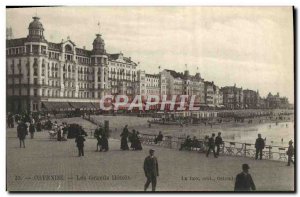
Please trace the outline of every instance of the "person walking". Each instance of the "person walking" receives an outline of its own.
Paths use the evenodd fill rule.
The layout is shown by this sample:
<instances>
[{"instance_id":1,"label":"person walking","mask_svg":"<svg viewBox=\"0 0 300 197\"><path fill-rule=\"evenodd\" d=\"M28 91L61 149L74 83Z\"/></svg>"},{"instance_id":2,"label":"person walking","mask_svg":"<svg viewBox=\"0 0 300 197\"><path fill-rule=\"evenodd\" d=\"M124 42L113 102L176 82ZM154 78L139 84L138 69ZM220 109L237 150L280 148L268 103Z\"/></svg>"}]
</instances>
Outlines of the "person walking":
<instances>
[{"instance_id":1,"label":"person walking","mask_svg":"<svg viewBox=\"0 0 300 197\"><path fill-rule=\"evenodd\" d=\"M265 147L265 142L263 138L262 140L261 134L258 134L258 138L257 138L255 143L256 153L255 158L257 161L258 157L258 153L260 156L260 160L262 160L262 152Z\"/></svg>"},{"instance_id":2,"label":"person walking","mask_svg":"<svg viewBox=\"0 0 300 197\"><path fill-rule=\"evenodd\" d=\"M100 123L96 129L95 128L94 136L97 140L97 144L96 153L99 149L100 152L101 148L101 143L102 145L101 141L101 137L103 130L102 126Z\"/></svg>"},{"instance_id":3,"label":"person walking","mask_svg":"<svg viewBox=\"0 0 300 197\"><path fill-rule=\"evenodd\" d=\"M121 136L121 150L129 150L127 139L129 135L129 132L127 127L129 126L127 125L126 124L123 130L123 131L120 136Z\"/></svg>"},{"instance_id":4,"label":"person walking","mask_svg":"<svg viewBox=\"0 0 300 197\"><path fill-rule=\"evenodd\" d=\"M217 158L217 156L215 152L215 141L214 137L215 139L215 135L214 132L210 138L209 137L208 145L208 149L206 155L207 158L210 152L210 150L212 150L215 158Z\"/></svg>"},{"instance_id":5,"label":"person walking","mask_svg":"<svg viewBox=\"0 0 300 197\"><path fill-rule=\"evenodd\" d=\"M131 142L131 146L129 147L133 150L136 150L137 144L137 135L135 129L133 129L132 132L130 139L132 140L130 140Z\"/></svg>"},{"instance_id":6,"label":"person walking","mask_svg":"<svg viewBox=\"0 0 300 197\"><path fill-rule=\"evenodd\" d=\"M27 125L21 120L20 122L19 120L19 123L17 127L17 135L19 139L20 143L20 149L22 146L23 143L23 148L25 148L25 141L26 135L28 135L27 129Z\"/></svg>"},{"instance_id":7,"label":"person walking","mask_svg":"<svg viewBox=\"0 0 300 197\"><path fill-rule=\"evenodd\" d=\"M78 153L79 158L80 156L84 156L84 143L85 139L83 133L82 133L78 135L77 136L75 140L76 145L77 143Z\"/></svg>"},{"instance_id":8,"label":"person walking","mask_svg":"<svg viewBox=\"0 0 300 197\"><path fill-rule=\"evenodd\" d=\"M163 140L163 136L161 131L159 131L159 133L157 137L156 137L154 141L156 145L158 142L164 141Z\"/></svg>"},{"instance_id":9,"label":"person walking","mask_svg":"<svg viewBox=\"0 0 300 197\"><path fill-rule=\"evenodd\" d=\"M154 155L154 151L155 150L151 149L149 151L149 156L146 157L144 161L144 172L147 179L147 180L144 186L144 191L146 191L151 183L152 185L152 191L154 191L156 190L157 178L159 176L158 163L157 159Z\"/></svg>"},{"instance_id":10,"label":"person walking","mask_svg":"<svg viewBox=\"0 0 300 197\"><path fill-rule=\"evenodd\" d=\"M105 151L103 152L107 152L109 150L108 139L109 135L107 129L106 131L105 127L101 133L101 137L100 135L101 139L101 145L100 152Z\"/></svg>"},{"instance_id":11,"label":"person walking","mask_svg":"<svg viewBox=\"0 0 300 197\"><path fill-rule=\"evenodd\" d=\"M34 137L35 129L36 131L34 124L32 123L30 123L29 127L29 131L31 139L35 138Z\"/></svg>"},{"instance_id":12,"label":"person walking","mask_svg":"<svg viewBox=\"0 0 300 197\"><path fill-rule=\"evenodd\" d=\"M236 178L234 189L234 191L255 191L256 189L256 187L252 178L250 174L249 175L249 170L250 168L248 164L243 164L242 167L242 172L237 175Z\"/></svg>"},{"instance_id":13,"label":"person walking","mask_svg":"<svg viewBox=\"0 0 300 197\"><path fill-rule=\"evenodd\" d=\"M290 163L293 163L294 165L294 160L293 162L292 158L294 155L294 149L292 140L289 141L289 146L287 152L286 153L288 156L288 162L287 166L290 166Z\"/></svg>"},{"instance_id":14,"label":"person walking","mask_svg":"<svg viewBox=\"0 0 300 197\"><path fill-rule=\"evenodd\" d=\"M217 148L217 150L216 155L219 156L220 149L220 145L223 144L223 141L221 136L221 132L218 132L218 135L215 140L215 144Z\"/></svg>"}]
</instances>

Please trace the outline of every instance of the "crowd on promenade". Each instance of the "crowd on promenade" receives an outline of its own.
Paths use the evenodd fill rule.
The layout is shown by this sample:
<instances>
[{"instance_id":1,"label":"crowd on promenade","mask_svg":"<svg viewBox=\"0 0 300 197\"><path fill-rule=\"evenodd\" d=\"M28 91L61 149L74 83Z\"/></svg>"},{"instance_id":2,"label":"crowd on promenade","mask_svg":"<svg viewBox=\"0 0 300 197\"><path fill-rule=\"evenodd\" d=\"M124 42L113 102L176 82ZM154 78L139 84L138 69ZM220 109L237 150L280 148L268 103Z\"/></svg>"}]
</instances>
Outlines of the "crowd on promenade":
<instances>
[{"instance_id":1,"label":"crowd on promenade","mask_svg":"<svg viewBox=\"0 0 300 197\"><path fill-rule=\"evenodd\" d=\"M13 115L9 114L7 120L7 124L9 128L14 128L15 123L17 123L17 133L21 147L25 148L25 138L29 133L31 139L34 139L34 134L36 131L40 131L44 129L48 130L50 137L57 139L57 141L65 141L68 139L75 139L75 142L78 149L78 157L84 156L84 146L87 134L79 124L78 127L63 122L59 125L56 121L52 122L49 118L43 121L37 116L26 114L21 115L17 114ZM135 151L144 149L142 147L143 140L142 134L134 129L130 132L126 124L120 135L120 149L124 151L131 150ZM149 156L145 158L144 165L145 176L147 180L143 189L146 191L150 183L152 183L152 191L155 191L158 173L158 163L156 158L154 155L154 151L152 148L149 152ZM213 151L213 156L217 159L220 155L221 146L225 144L219 131L216 137L214 133L209 136L205 136L203 143L207 158ZM255 190L256 188L251 176L248 171L250 168L248 164L243 164L242 167L243 172L237 175L235 183L234 190L238 191L245 190ZM95 130L93 135L96 140L96 151L104 152L109 151L109 131L100 122ZM179 150L190 150L195 147L199 147L200 141L195 137L187 136L183 143L180 146ZM255 142L255 160L262 159L263 151L265 147L265 139L262 138L261 134L258 134L258 137ZM289 140L289 146L286 152L288 159L287 165L289 166L295 162L293 161L294 151L293 142ZM164 141L164 137L161 130L153 140L156 145ZM128 143L131 143L129 148Z\"/></svg>"}]
</instances>

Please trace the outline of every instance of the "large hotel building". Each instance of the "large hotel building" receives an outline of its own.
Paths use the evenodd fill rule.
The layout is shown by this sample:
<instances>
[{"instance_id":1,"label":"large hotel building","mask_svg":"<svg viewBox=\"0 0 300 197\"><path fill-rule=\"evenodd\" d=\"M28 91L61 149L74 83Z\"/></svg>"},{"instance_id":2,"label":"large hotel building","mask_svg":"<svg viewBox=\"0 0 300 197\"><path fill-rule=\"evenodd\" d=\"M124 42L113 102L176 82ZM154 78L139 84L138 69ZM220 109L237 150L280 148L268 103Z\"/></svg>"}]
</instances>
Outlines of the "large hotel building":
<instances>
[{"instance_id":1,"label":"large hotel building","mask_svg":"<svg viewBox=\"0 0 300 197\"><path fill-rule=\"evenodd\" d=\"M130 57L124 57L122 53L112 54L108 54L105 49L105 44L99 33L93 41L93 46L92 50L87 50L82 48L78 48L74 42L68 39L59 43L53 43L46 40L44 34L44 29L39 17L33 17L33 21L29 24L28 31L28 36L24 38L12 39L7 40L6 46L7 88L7 111L19 112L24 111L38 111L44 108L68 108L70 103L75 107L81 108L98 107L100 99L104 94L120 94L133 95L136 88L137 76L137 63L133 62Z\"/></svg>"}]
</instances>

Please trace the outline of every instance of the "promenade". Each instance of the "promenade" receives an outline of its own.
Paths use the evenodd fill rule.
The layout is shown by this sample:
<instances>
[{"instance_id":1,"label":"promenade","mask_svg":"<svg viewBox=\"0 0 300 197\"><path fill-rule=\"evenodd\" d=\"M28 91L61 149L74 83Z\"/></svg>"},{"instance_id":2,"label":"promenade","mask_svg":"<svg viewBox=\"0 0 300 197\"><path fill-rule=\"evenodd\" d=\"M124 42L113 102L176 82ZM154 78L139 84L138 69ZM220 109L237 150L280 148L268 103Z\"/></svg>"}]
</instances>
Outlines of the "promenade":
<instances>
[{"instance_id":1,"label":"promenade","mask_svg":"<svg viewBox=\"0 0 300 197\"><path fill-rule=\"evenodd\" d=\"M95 152L96 146L96 140L88 137L85 144L85 157L78 157L74 139L63 142L59 142L55 140L50 140L47 132L40 132L36 133L35 139L26 138L26 149L19 148L19 143L16 137L16 129L7 129L7 190L12 191L142 191L145 180L143 169L144 158L148 155L148 150L154 146L143 146L143 151L120 151L120 141L117 139L110 139L109 142L110 151L103 153ZM204 154L195 152L179 151L175 149L168 149L155 146L155 154L158 158L160 174L158 178L157 191L233 191L234 181L236 174L240 172L242 163L248 163L250 166L250 172L254 180L258 191L290 191L294 189L294 170L293 166L287 167L285 162L265 160L257 161L251 158L239 157L230 157L222 156L216 159L211 155L207 159ZM85 126L94 127L91 123L85 121ZM117 180L113 180L115 174Z\"/></svg>"}]
</instances>

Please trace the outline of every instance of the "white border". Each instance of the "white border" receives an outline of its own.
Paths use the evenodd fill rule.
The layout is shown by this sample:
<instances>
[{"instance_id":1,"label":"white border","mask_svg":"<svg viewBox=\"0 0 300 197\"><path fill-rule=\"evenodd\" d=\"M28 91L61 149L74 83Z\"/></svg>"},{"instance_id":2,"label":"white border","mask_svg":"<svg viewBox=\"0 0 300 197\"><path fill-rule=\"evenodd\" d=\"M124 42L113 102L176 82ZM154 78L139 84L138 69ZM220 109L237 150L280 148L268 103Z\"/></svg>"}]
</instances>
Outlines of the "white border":
<instances>
[{"instance_id":1,"label":"white border","mask_svg":"<svg viewBox=\"0 0 300 197\"><path fill-rule=\"evenodd\" d=\"M40 0L2 0L0 3L0 45L2 49L0 52L0 57L1 61L0 70L0 88L3 92L0 96L0 109L2 109L0 114L1 136L1 140L0 145L1 149L0 154L0 158L2 159L0 163L0 171L2 176L0 176L0 196L5 196L12 195L5 191L6 189L6 157L5 116L5 98L6 100L5 91L6 87L4 81L5 83L5 53L6 15L5 6L16 6L21 5L25 6L40 5L56 5L79 6L85 5L92 6L164 6L290 6L294 5L299 12L299 0L267 0L263 1L259 0L246 1L228 0L204 0L200 1L194 0L179 0L175 1L169 0L143 0L145 1L137 0L108 0L102 1L97 2L93 0L86 0L82 1L78 0L42 0L42 4ZM66 194L47 194L47 196L62 196ZM79 196L86 196L91 194L79 194ZM35 196L42 196L46 194L35 194ZM267 194L256 194L256 196L262 196ZM299 27L299 16L297 22L297 27ZM211 194L199 194L202 195L212 196ZM297 92L299 89L299 85L297 82ZM114 196L118 194L108 194L111 196ZM299 57L299 49L296 56ZM300 134L298 132L297 141ZM297 184L297 189L299 189L299 184ZM126 196L130 196L130 194L122 195ZM298 115L297 120L298 124L299 117ZM159 194L157 196L161 196L164 194ZM298 71L297 76L300 75ZM297 101L299 104L299 97ZM102 195L108 195L106 194L99 194ZM219 194L213 194L214 196ZM299 165L297 169L299 170ZM299 183L299 180L296 182ZM287 196L288 194L283 195ZM297 44L298 47L298 41Z\"/></svg>"}]
</instances>

